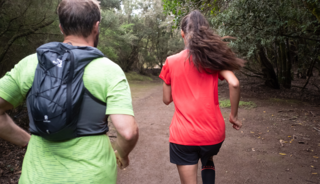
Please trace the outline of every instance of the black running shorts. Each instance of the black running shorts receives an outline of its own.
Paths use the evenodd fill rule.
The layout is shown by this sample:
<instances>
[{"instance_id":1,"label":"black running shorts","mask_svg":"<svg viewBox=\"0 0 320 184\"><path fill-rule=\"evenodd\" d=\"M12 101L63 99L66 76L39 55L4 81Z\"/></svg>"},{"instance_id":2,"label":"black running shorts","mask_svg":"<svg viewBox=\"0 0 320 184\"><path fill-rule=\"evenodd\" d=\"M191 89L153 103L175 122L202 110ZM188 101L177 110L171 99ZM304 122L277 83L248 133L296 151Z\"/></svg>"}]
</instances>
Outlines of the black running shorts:
<instances>
[{"instance_id":1,"label":"black running shorts","mask_svg":"<svg viewBox=\"0 0 320 184\"><path fill-rule=\"evenodd\" d=\"M201 159L202 165L206 165L207 162L210 158L218 153L223 142L221 142L221 143L213 145L205 146L192 146L182 145L171 143L170 144L170 162L174 164L181 165L194 165L198 163L199 159Z\"/></svg>"}]
</instances>

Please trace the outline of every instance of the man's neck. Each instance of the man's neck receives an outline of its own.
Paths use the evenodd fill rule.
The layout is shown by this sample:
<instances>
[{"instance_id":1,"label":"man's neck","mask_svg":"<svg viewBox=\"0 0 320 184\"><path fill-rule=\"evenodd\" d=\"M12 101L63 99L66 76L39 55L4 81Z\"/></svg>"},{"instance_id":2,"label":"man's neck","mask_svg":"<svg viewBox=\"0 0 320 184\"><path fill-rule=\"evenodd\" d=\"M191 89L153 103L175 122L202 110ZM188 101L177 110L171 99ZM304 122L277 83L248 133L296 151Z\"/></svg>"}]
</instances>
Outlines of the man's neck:
<instances>
[{"instance_id":1,"label":"man's neck","mask_svg":"<svg viewBox=\"0 0 320 184\"><path fill-rule=\"evenodd\" d=\"M89 46L93 47L94 46L94 42L89 37L87 38L82 37L78 36L70 35L69 36L65 36L63 43L70 43L74 46Z\"/></svg>"}]
</instances>

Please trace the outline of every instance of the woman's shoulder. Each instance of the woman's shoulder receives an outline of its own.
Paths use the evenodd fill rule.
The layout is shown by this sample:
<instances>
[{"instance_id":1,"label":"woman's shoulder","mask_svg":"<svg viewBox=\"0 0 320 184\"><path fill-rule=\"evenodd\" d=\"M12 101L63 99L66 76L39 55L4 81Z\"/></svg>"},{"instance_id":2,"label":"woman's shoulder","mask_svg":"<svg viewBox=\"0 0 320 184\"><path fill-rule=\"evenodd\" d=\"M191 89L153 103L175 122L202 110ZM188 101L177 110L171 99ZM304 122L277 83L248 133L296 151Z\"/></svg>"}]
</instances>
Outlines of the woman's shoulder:
<instances>
[{"instance_id":1,"label":"woman's shoulder","mask_svg":"<svg viewBox=\"0 0 320 184\"><path fill-rule=\"evenodd\" d=\"M187 49L183 50L180 52L176 54L172 55L168 57L167 58L168 62L172 63L173 62L179 61L183 59L186 60L187 58L187 50L185 50Z\"/></svg>"}]
</instances>

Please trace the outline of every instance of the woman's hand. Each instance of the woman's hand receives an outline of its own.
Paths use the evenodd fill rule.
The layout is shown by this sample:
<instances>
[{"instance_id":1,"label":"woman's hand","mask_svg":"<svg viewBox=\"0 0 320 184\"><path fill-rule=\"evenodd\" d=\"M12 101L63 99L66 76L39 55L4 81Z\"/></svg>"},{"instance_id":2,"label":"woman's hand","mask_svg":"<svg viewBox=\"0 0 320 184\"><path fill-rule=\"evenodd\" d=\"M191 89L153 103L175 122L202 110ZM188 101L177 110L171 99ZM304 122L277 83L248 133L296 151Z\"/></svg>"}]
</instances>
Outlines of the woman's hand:
<instances>
[{"instance_id":1,"label":"woman's hand","mask_svg":"<svg viewBox=\"0 0 320 184\"><path fill-rule=\"evenodd\" d=\"M232 123L234 129L238 130L242 127L242 123L238 120L238 109L240 98L240 85L239 81L232 71L224 70L225 71L221 71L220 74L224 79L226 79L229 85L230 97L231 108L231 112L229 118L230 123Z\"/></svg>"},{"instance_id":2,"label":"woman's hand","mask_svg":"<svg viewBox=\"0 0 320 184\"><path fill-rule=\"evenodd\" d=\"M229 121L229 122L233 124L233 128L237 130L239 130L242 126L242 122L238 120L238 117L236 116L237 117L233 116L230 112Z\"/></svg>"}]
</instances>

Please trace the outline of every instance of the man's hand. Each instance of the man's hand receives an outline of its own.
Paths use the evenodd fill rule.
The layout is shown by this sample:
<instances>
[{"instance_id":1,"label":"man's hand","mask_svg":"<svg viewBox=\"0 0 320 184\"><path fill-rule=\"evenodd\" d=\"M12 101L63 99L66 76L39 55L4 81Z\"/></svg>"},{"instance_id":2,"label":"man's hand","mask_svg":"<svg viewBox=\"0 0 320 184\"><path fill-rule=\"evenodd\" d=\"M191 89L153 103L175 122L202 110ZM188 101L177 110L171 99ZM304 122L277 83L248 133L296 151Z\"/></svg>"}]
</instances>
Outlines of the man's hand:
<instances>
[{"instance_id":1,"label":"man's hand","mask_svg":"<svg viewBox=\"0 0 320 184\"><path fill-rule=\"evenodd\" d=\"M114 146L116 158L117 158L117 163L120 168L123 169L129 165L129 159L128 157L130 152L132 151L136 144L139 136L138 131L138 127L133 116L128 115L115 114L111 115L110 114L111 120L112 122L117 131L117 139Z\"/></svg>"},{"instance_id":2,"label":"man's hand","mask_svg":"<svg viewBox=\"0 0 320 184\"><path fill-rule=\"evenodd\" d=\"M119 154L117 150L115 150L116 160L117 158L117 164L121 170L122 169L125 170L125 169L129 164L129 160L128 156L124 158L122 158Z\"/></svg>"},{"instance_id":3,"label":"man's hand","mask_svg":"<svg viewBox=\"0 0 320 184\"><path fill-rule=\"evenodd\" d=\"M229 121L229 122L233 124L233 128L237 130L239 130L242 126L242 122L238 120L238 117L234 117L230 112Z\"/></svg>"}]
</instances>

